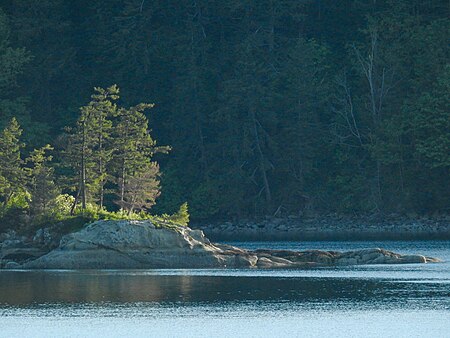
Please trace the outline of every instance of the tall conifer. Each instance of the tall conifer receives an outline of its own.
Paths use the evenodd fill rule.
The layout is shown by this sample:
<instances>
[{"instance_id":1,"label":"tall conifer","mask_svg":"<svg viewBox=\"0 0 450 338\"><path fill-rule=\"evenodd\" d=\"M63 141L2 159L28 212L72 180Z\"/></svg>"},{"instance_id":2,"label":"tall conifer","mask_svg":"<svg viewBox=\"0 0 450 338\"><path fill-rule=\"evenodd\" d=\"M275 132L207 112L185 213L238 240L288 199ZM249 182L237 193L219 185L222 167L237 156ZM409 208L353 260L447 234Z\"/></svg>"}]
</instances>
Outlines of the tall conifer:
<instances>
[{"instance_id":1,"label":"tall conifer","mask_svg":"<svg viewBox=\"0 0 450 338\"><path fill-rule=\"evenodd\" d=\"M54 169L49 165L52 160L52 156L47 153L53 150L53 147L49 145L45 145L44 147L34 150L26 161L32 165L29 171L31 178L29 183L30 187L31 199L30 207L33 214L37 214L45 213L49 208L52 201L58 196L58 190L54 180Z\"/></svg>"},{"instance_id":2,"label":"tall conifer","mask_svg":"<svg viewBox=\"0 0 450 338\"><path fill-rule=\"evenodd\" d=\"M14 193L22 192L25 188L26 182L26 176L23 167L23 161L21 158L21 150L24 145L19 141L22 134L22 130L19 124L14 117L10 122L8 126L4 129L0 135L0 198L7 203Z\"/></svg>"},{"instance_id":3,"label":"tall conifer","mask_svg":"<svg viewBox=\"0 0 450 338\"><path fill-rule=\"evenodd\" d=\"M105 89L99 88L95 88L95 94L91 96L92 99L90 103L80 109L81 114L77 122L76 128L70 131L69 143L65 153L71 167L77 172L77 192L73 208L75 208L79 200L81 200L82 208L85 209L87 201L99 202L100 206L103 206L104 192L104 186L106 182L107 174L106 168L111 156L111 150L108 145L112 126L111 117L116 114L116 106L114 101L118 99L119 88L115 85Z\"/></svg>"},{"instance_id":4,"label":"tall conifer","mask_svg":"<svg viewBox=\"0 0 450 338\"><path fill-rule=\"evenodd\" d=\"M151 108L155 105L142 103L128 109L122 108L118 110L117 119L117 123L114 128L113 141L114 154L113 157L113 171L118 190L116 194L118 198L116 202L120 207L129 210L147 208L154 204L154 201L159 194L159 167L151 160L154 154L160 152L167 153L170 147L160 147L156 146L156 142L151 136L148 127L148 121L143 112L147 109Z\"/></svg>"}]
</instances>

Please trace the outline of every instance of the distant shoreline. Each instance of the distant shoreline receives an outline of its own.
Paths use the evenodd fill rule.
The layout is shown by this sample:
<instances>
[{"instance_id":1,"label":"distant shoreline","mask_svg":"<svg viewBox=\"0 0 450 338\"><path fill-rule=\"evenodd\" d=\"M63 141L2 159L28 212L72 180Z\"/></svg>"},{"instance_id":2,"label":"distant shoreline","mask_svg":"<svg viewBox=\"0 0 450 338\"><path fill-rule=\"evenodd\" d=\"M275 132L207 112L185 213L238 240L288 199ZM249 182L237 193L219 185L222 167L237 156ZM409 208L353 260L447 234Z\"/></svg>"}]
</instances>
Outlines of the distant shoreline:
<instances>
[{"instance_id":1,"label":"distant shoreline","mask_svg":"<svg viewBox=\"0 0 450 338\"><path fill-rule=\"evenodd\" d=\"M191 224L191 228L203 230L206 236L214 241L334 241L381 240L450 240L450 216L414 218L398 217L375 218L365 217L352 217L325 216L307 218L301 217L269 218L262 220L250 220L235 222L223 222L197 223Z\"/></svg>"}]
</instances>

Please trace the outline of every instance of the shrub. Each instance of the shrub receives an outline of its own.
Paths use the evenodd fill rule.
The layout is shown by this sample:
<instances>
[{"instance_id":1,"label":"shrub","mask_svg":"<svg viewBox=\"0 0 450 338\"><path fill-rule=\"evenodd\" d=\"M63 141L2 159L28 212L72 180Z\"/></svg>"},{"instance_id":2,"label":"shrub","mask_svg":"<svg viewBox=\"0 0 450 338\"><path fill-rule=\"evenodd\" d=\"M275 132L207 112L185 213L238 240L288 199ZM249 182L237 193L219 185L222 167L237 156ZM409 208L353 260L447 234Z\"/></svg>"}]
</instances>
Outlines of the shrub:
<instances>
[{"instance_id":1,"label":"shrub","mask_svg":"<svg viewBox=\"0 0 450 338\"><path fill-rule=\"evenodd\" d=\"M14 193L9 200L5 203L0 203L0 233L9 229L18 229L28 225L29 221L29 218L27 214L29 209L30 195L28 192L22 192L18 193Z\"/></svg>"},{"instance_id":2,"label":"shrub","mask_svg":"<svg viewBox=\"0 0 450 338\"><path fill-rule=\"evenodd\" d=\"M67 216L70 215L70 212L75 199L73 196L66 194L61 194L56 197L53 202L52 208L50 210L50 214L56 217L57 218L62 218Z\"/></svg>"},{"instance_id":3,"label":"shrub","mask_svg":"<svg viewBox=\"0 0 450 338\"><path fill-rule=\"evenodd\" d=\"M189 222L189 217L188 206L187 202L186 202L182 204L177 212L169 217L170 220L175 223L181 226L188 226Z\"/></svg>"}]
</instances>

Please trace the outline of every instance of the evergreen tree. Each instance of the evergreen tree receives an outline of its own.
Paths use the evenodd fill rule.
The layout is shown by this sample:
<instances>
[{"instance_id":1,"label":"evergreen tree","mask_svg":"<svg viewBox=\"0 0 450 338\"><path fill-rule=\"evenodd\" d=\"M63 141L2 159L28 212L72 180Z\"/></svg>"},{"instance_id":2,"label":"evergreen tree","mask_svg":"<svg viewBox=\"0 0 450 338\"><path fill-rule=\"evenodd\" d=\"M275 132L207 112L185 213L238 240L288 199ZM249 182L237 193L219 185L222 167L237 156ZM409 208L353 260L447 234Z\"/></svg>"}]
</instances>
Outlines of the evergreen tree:
<instances>
[{"instance_id":1,"label":"evergreen tree","mask_svg":"<svg viewBox=\"0 0 450 338\"><path fill-rule=\"evenodd\" d=\"M157 205L161 213L172 211L185 200L189 201L193 218L244 217L297 213L303 210L352 212L430 212L446 210L443 188L449 185L445 152L446 140L445 123L438 122L444 117L443 75L449 58L449 5L447 0L422 1L418 0L332 0L190 1L186 0L148 1L122 0L98 1L31 0L27 1L3 0L0 5L0 131L15 116L26 131L24 137L31 150L48 143L49 135L57 141L62 125L75 125L84 97L90 93L92 84L120 83L125 91L126 107L148 100L148 92L157 105L152 111L152 123L158 126L154 136L164 144L173 144L174 153L160 163L166 175L160 177L163 193ZM71 187L80 192L77 200L104 204L105 187L112 188L141 170L133 169L120 176L120 153L111 154L115 124L122 123L111 97L111 112L116 117L86 119L86 143L82 152L82 125L78 124L68 142L72 144L72 155L65 162L73 169ZM95 112L97 103L83 110ZM86 155L82 167L80 154ZM56 151L55 161L62 162Z\"/></svg>"},{"instance_id":2,"label":"evergreen tree","mask_svg":"<svg viewBox=\"0 0 450 338\"><path fill-rule=\"evenodd\" d=\"M25 191L26 181L26 174L23 167L23 161L21 157L21 150L25 145L19 140L22 134L22 130L14 117L0 135L0 197L6 204L13 195L13 194Z\"/></svg>"},{"instance_id":3,"label":"evergreen tree","mask_svg":"<svg viewBox=\"0 0 450 338\"><path fill-rule=\"evenodd\" d=\"M119 206L131 212L137 208L141 209L145 207L147 208L154 204L154 201L159 194L159 167L151 161L154 154L160 152L167 153L170 147L158 147L150 134L148 127L148 121L143 112L146 109L152 108L154 104L145 104L143 103L128 109L122 108L118 109L116 126L114 126L113 143L114 152L112 161L113 173L118 190L116 194L118 198L116 202Z\"/></svg>"},{"instance_id":4,"label":"evergreen tree","mask_svg":"<svg viewBox=\"0 0 450 338\"><path fill-rule=\"evenodd\" d=\"M32 125L29 112L26 107L26 98L22 96L18 90L18 78L24 73L24 68L32 59L28 51L24 48L12 48L10 38L11 34L10 23L3 11L0 8L0 128L2 129L8 125L12 117L17 118L21 124L27 126L28 134L33 136L42 138L42 128L38 137L33 131L40 128Z\"/></svg>"},{"instance_id":5,"label":"evergreen tree","mask_svg":"<svg viewBox=\"0 0 450 338\"><path fill-rule=\"evenodd\" d=\"M450 101L450 65L447 65L439 76L435 85L428 91L422 94L413 106L405 106L405 112L410 118L405 121L406 131L415 135L414 139L416 156L423 159L428 167L433 168L445 168L450 169L450 112L448 105Z\"/></svg>"},{"instance_id":6,"label":"evergreen tree","mask_svg":"<svg viewBox=\"0 0 450 338\"><path fill-rule=\"evenodd\" d=\"M175 214L170 217L170 219L180 225L184 226L188 226L190 215L189 217L188 203L186 202L182 204L179 209Z\"/></svg>"},{"instance_id":7,"label":"evergreen tree","mask_svg":"<svg viewBox=\"0 0 450 338\"><path fill-rule=\"evenodd\" d=\"M276 86L277 95L281 97L277 101L277 110L284 112L279 114L278 130L283 131L276 134L277 146L275 153L277 164L277 172L274 176L278 203L276 212L299 213L313 206L314 201L323 197L320 196L322 187L317 183L328 168L328 159L326 155L330 147L330 140L326 136L329 132L330 111L329 106L333 93L332 82L334 74L329 63L329 49L316 41L299 38L290 42L290 47L284 55L280 66L281 74ZM282 184L288 178L290 185Z\"/></svg>"},{"instance_id":8,"label":"evergreen tree","mask_svg":"<svg viewBox=\"0 0 450 338\"><path fill-rule=\"evenodd\" d=\"M46 145L39 149L35 149L26 161L32 165L28 173L31 179L29 183L31 196L30 208L33 215L45 214L51 206L52 201L58 196L59 192L54 180L54 170L50 165L53 156L46 154L54 149L50 145Z\"/></svg>"},{"instance_id":9,"label":"evergreen tree","mask_svg":"<svg viewBox=\"0 0 450 338\"><path fill-rule=\"evenodd\" d=\"M95 198L98 202L100 207L103 207L104 201L104 187L107 181L107 167L112 157L112 151L110 141L112 129L112 123L111 119L116 115L117 108L114 101L118 99L119 89L115 84L107 89L95 88L96 93L92 97L93 101L85 108L90 111L91 123L93 130L93 141L90 145L93 149L93 155L96 162L92 175L93 175L89 189L95 193Z\"/></svg>"},{"instance_id":10,"label":"evergreen tree","mask_svg":"<svg viewBox=\"0 0 450 338\"><path fill-rule=\"evenodd\" d=\"M80 116L77 122L76 128L70 131L69 142L65 152L66 157L70 165L75 171L77 178L75 181L78 187L74 204L73 209L75 208L80 198L84 210L88 201L97 202L103 207L104 193L104 187L107 177L107 173L106 169L111 157L112 151L109 145L109 141L112 125L111 120L116 113L116 105L112 102L118 99L118 94L119 90L116 86L112 86L106 89L95 88L96 94L92 95L92 101L86 106L80 108Z\"/></svg>"},{"instance_id":11,"label":"evergreen tree","mask_svg":"<svg viewBox=\"0 0 450 338\"><path fill-rule=\"evenodd\" d=\"M10 37L11 41L18 46L25 46L32 56L23 72L22 79L23 89L21 93L32 102L32 121L17 117L29 135L31 131L34 143L38 147L50 139L41 140L44 133L52 132L52 136L59 134L64 126L73 123L77 115L77 107L81 106L91 89L91 82L86 79L91 72L88 65L94 63L90 62L84 63L91 58L86 55L85 42L89 41L87 32L81 31L80 19L85 13L86 4L82 2L69 2L62 0L32 0L25 2L18 2L14 0L3 0L1 5L9 17L12 26Z\"/></svg>"},{"instance_id":12,"label":"evergreen tree","mask_svg":"<svg viewBox=\"0 0 450 338\"><path fill-rule=\"evenodd\" d=\"M160 177L159 167L157 163L153 162L149 162L147 165L140 168L129 175L126 178L120 186L121 195L123 193L123 200L118 201L117 203L122 209L127 210L130 214L134 211L148 210L156 203L156 199L160 194L159 175Z\"/></svg>"}]
</instances>

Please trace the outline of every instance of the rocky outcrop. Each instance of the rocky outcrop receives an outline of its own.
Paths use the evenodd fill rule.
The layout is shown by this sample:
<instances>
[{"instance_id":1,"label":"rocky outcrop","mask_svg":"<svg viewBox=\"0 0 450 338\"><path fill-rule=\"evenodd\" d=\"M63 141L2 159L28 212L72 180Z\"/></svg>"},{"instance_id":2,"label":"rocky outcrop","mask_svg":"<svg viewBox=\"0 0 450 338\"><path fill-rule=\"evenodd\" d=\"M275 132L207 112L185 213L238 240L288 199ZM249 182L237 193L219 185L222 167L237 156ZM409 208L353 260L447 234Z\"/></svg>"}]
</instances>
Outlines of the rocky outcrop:
<instances>
[{"instance_id":1,"label":"rocky outcrop","mask_svg":"<svg viewBox=\"0 0 450 338\"><path fill-rule=\"evenodd\" d=\"M370 249L351 252L340 252L311 250L307 251L268 250L247 251L233 246L211 243L200 230L193 230L187 227L171 228L159 228L149 221L99 221L89 225L80 231L63 237L58 248L38 258L27 261L18 266L12 263L5 267L33 269L115 269L190 268L305 268L323 266L363 264L385 264L437 262L438 260L418 255L407 256L380 249Z\"/></svg>"},{"instance_id":2,"label":"rocky outcrop","mask_svg":"<svg viewBox=\"0 0 450 338\"><path fill-rule=\"evenodd\" d=\"M403 264L440 262L440 260L435 258L427 257L420 255L403 255L378 248L366 249L356 251L344 252L312 250L304 251L274 250L258 250L253 252L260 258L266 258L277 263L282 263L286 267L298 265L317 266L352 265L375 264ZM264 266L267 264L267 261L262 261Z\"/></svg>"},{"instance_id":3,"label":"rocky outcrop","mask_svg":"<svg viewBox=\"0 0 450 338\"><path fill-rule=\"evenodd\" d=\"M26 237L20 236L14 231L10 231L5 233L0 236L0 268L12 268L19 267L21 263L31 260L33 260L49 252L48 251L39 246L34 245L35 243L28 241Z\"/></svg>"},{"instance_id":4,"label":"rocky outcrop","mask_svg":"<svg viewBox=\"0 0 450 338\"><path fill-rule=\"evenodd\" d=\"M58 248L35 260L23 264L23 268L64 269L117 269L126 268L130 269L151 268L202 268L225 267L245 267L254 266L257 260L256 256L244 250L228 246L211 244L204 236L202 231L183 227L177 228L158 228L149 221L99 221L89 225L81 231L67 235L62 238Z\"/></svg>"}]
</instances>

